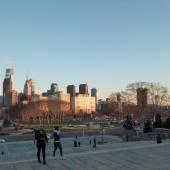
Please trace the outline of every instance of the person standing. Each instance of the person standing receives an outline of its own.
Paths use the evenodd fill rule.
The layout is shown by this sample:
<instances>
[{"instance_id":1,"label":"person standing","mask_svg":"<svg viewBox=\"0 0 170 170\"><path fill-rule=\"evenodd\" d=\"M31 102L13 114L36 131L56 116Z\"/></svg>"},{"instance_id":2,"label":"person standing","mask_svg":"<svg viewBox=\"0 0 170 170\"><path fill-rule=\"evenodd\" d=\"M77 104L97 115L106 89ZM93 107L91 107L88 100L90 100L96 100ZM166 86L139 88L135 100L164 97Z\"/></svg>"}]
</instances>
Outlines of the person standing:
<instances>
[{"instance_id":1,"label":"person standing","mask_svg":"<svg viewBox=\"0 0 170 170\"><path fill-rule=\"evenodd\" d=\"M90 135L89 136L89 144L92 145L92 139Z\"/></svg>"},{"instance_id":2,"label":"person standing","mask_svg":"<svg viewBox=\"0 0 170 170\"><path fill-rule=\"evenodd\" d=\"M61 143L60 139L61 137L61 133L58 126L56 127L55 128L53 132L54 144L53 158L54 157L55 157L56 152L59 147L60 153L60 155L63 160L63 152Z\"/></svg>"},{"instance_id":3,"label":"person standing","mask_svg":"<svg viewBox=\"0 0 170 170\"><path fill-rule=\"evenodd\" d=\"M92 144L92 140L90 138L89 143L91 146Z\"/></svg>"},{"instance_id":4,"label":"person standing","mask_svg":"<svg viewBox=\"0 0 170 170\"><path fill-rule=\"evenodd\" d=\"M43 159L43 163L44 165L48 164L46 162L46 145L48 142L47 136L45 131L41 126L39 129L35 131L35 139L37 147L37 158L39 163L41 163L41 161L40 156L42 150Z\"/></svg>"},{"instance_id":5,"label":"person standing","mask_svg":"<svg viewBox=\"0 0 170 170\"><path fill-rule=\"evenodd\" d=\"M79 140L78 145L80 148L81 146L81 142Z\"/></svg>"},{"instance_id":6,"label":"person standing","mask_svg":"<svg viewBox=\"0 0 170 170\"><path fill-rule=\"evenodd\" d=\"M74 148L77 148L78 146L78 137L76 135L74 142Z\"/></svg>"},{"instance_id":7,"label":"person standing","mask_svg":"<svg viewBox=\"0 0 170 170\"><path fill-rule=\"evenodd\" d=\"M97 142L96 137L94 137L93 142L94 144L93 146L96 150Z\"/></svg>"}]
</instances>

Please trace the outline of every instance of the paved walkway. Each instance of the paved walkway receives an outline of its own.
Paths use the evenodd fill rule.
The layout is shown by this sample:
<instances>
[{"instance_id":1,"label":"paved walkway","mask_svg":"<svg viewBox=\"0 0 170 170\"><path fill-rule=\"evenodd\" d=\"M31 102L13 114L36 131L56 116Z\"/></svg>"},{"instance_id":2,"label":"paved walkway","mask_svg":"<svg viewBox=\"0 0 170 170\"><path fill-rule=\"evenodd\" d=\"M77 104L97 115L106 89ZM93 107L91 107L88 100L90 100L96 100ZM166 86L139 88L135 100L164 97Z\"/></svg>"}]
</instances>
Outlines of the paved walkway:
<instances>
[{"instance_id":1,"label":"paved walkway","mask_svg":"<svg viewBox=\"0 0 170 170\"><path fill-rule=\"evenodd\" d=\"M170 141L168 140L162 144L158 145L154 142L149 142L145 141L139 142L128 142L130 143L122 142L119 138L108 136L104 139L108 142L104 145L98 145L96 150L89 145L89 138L80 138L82 144L82 148L73 148L73 139L63 139L64 154L66 159L62 160L59 156L59 153L55 160L52 156L52 141L47 148L47 159L48 165L37 164L36 156L36 151L35 145L31 142L10 143L5 145L1 144L0 147L0 151L8 152L5 156L0 156L0 170L53 170L57 169L62 170L170 170ZM100 140L101 136L97 139Z\"/></svg>"}]
</instances>

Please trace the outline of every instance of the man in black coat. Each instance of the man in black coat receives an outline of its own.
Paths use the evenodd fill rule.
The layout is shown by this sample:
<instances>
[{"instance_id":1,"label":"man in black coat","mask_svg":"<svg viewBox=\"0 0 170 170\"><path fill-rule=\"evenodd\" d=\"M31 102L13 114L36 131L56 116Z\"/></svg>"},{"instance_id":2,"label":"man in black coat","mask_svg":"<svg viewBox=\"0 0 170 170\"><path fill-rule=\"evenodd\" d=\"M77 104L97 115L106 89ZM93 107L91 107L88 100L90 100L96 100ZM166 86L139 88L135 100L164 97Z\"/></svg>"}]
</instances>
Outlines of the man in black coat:
<instances>
[{"instance_id":1,"label":"man in black coat","mask_svg":"<svg viewBox=\"0 0 170 170\"><path fill-rule=\"evenodd\" d=\"M39 129L35 131L35 139L37 142L37 158L39 163L41 163L41 161L40 156L42 150L43 158L43 162L46 166L47 162L46 164L46 150L45 152L46 148L46 143L48 143L48 141L47 136L45 131L42 127L40 128Z\"/></svg>"}]
</instances>

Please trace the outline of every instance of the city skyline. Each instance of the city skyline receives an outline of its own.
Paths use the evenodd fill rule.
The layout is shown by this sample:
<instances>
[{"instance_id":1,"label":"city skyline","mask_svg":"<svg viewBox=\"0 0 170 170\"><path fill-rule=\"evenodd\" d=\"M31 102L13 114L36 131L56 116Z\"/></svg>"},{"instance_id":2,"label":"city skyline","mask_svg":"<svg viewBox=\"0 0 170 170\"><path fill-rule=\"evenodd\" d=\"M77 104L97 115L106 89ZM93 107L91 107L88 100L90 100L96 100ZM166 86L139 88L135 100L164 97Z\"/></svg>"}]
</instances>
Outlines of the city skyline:
<instances>
[{"instance_id":1,"label":"city skyline","mask_svg":"<svg viewBox=\"0 0 170 170\"><path fill-rule=\"evenodd\" d=\"M0 2L0 14L1 26L0 35L1 39L0 44L0 95L2 95L2 83L5 76L5 68L14 68L15 72L14 78L15 88L19 91L23 91L26 75L36 81L36 92L41 93L47 90L53 82L58 84L60 90L66 91L66 86L70 84L74 84L78 87L79 83L88 83L89 89L96 87L99 91L100 98L107 98L111 92L125 89L126 85L138 81L148 81L159 82L170 89L170 81L169 77L170 67L169 68L170 59L169 54L170 36L169 32L170 26L169 20L170 14L168 7L170 3L166 0L162 2L156 0L136 2L134 1L101 1L103 0L95 1L64 1L68 3L56 1L46 2L48 1L31 1L27 2L17 1L9 3L7 2Z\"/></svg>"}]
</instances>

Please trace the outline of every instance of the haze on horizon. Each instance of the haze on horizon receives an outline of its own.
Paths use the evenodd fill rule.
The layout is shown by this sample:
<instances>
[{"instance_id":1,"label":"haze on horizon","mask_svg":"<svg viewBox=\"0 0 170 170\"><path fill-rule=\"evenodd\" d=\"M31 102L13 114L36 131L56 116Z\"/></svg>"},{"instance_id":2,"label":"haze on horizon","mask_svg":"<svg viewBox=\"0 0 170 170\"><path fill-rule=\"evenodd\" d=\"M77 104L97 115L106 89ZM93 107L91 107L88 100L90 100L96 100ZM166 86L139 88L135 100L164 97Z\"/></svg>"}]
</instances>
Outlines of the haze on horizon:
<instances>
[{"instance_id":1,"label":"haze on horizon","mask_svg":"<svg viewBox=\"0 0 170 170\"><path fill-rule=\"evenodd\" d=\"M18 0L4 1L0 1L0 95L2 92L2 84L5 74L5 69L12 67L15 71L15 86L18 91L23 91L24 83L26 79L26 75L36 81L36 89L39 93L47 90L52 82L58 83L60 90L66 91L66 86L70 84L74 84L78 87L79 83L88 83L89 89L95 87L99 90L100 98L107 98L111 92L125 89L126 85L138 81L146 81L159 82L170 89L170 31L170 24L169 20L170 16L170 1L166 0L144 0L140 1L130 0L85 0L65 0L61 1L51 0L32 0L26 1Z\"/></svg>"}]
</instances>

